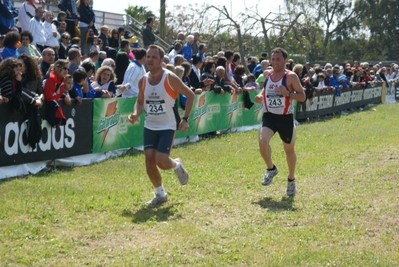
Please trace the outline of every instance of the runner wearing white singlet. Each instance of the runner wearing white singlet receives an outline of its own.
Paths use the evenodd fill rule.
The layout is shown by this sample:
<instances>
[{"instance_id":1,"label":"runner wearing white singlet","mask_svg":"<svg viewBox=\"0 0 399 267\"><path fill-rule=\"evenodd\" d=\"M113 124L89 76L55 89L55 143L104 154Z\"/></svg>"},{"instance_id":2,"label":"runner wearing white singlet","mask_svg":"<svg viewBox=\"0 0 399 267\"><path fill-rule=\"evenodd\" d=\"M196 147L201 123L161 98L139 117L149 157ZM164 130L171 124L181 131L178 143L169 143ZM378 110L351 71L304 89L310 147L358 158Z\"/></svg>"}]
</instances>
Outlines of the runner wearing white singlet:
<instances>
[{"instance_id":1,"label":"runner wearing white singlet","mask_svg":"<svg viewBox=\"0 0 399 267\"><path fill-rule=\"evenodd\" d=\"M174 74L163 68L161 64L163 60L164 54L163 49L155 45L150 45L147 51L147 68L149 72L141 78L138 84L139 90L137 100L133 112L127 117L132 124L137 120L144 109L146 113L144 125L144 146L145 160L147 173L155 189L155 197L147 203L154 206L164 203L168 200L167 195L164 190L162 179L159 168L165 170L173 168L181 184L187 184L189 176L183 165L181 159L171 159L169 156L173 143L176 129L183 131L188 131L188 122L194 99L194 93ZM179 93L187 97L185 112L181 121L179 118L175 101Z\"/></svg>"}]
</instances>

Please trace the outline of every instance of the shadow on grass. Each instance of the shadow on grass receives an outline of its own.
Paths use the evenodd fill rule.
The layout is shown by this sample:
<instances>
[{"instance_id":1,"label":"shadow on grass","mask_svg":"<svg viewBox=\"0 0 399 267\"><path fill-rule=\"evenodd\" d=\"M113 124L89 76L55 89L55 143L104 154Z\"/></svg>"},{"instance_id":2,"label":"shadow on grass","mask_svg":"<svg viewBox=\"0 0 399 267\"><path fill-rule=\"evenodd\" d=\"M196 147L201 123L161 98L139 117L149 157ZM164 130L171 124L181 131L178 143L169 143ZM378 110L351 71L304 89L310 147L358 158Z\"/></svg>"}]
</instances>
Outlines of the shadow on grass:
<instances>
[{"instance_id":1,"label":"shadow on grass","mask_svg":"<svg viewBox=\"0 0 399 267\"><path fill-rule=\"evenodd\" d=\"M165 204L160 206L156 207L147 206L143 207L137 211L133 212L129 210L123 210L121 215L124 217L131 217L133 223L142 224L140 223L157 222L162 222L167 221L172 217L176 218L176 210L173 205L166 206Z\"/></svg>"},{"instance_id":2,"label":"shadow on grass","mask_svg":"<svg viewBox=\"0 0 399 267\"><path fill-rule=\"evenodd\" d=\"M285 196L279 201L273 200L273 199L269 197L265 197L265 198L257 202L253 202L252 204L256 204L260 206L262 208L267 209L272 212L277 212L282 210L291 211L296 211L296 208L293 207L294 199L294 197L291 197Z\"/></svg>"}]
</instances>

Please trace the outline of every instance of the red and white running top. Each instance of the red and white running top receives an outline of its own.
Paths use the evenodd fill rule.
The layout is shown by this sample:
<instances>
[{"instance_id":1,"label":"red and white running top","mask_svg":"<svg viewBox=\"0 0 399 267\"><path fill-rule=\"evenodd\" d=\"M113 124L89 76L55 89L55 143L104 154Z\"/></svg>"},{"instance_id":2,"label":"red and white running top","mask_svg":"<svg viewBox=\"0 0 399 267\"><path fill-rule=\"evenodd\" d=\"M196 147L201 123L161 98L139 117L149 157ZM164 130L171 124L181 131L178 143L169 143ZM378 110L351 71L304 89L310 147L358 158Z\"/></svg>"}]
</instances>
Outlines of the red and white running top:
<instances>
[{"instance_id":1,"label":"red and white running top","mask_svg":"<svg viewBox=\"0 0 399 267\"><path fill-rule=\"evenodd\" d=\"M293 112L293 108L292 103L290 98L285 96L279 95L275 92L275 88L279 87L280 85L287 86L286 83L287 78L288 70L286 71L284 75L281 79L277 81L273 81L272 77L273 69L269 73L269 74L264 83L264 90L263 103L264 111L279 115L292 114Z\"/></svg>"}]
</instances>

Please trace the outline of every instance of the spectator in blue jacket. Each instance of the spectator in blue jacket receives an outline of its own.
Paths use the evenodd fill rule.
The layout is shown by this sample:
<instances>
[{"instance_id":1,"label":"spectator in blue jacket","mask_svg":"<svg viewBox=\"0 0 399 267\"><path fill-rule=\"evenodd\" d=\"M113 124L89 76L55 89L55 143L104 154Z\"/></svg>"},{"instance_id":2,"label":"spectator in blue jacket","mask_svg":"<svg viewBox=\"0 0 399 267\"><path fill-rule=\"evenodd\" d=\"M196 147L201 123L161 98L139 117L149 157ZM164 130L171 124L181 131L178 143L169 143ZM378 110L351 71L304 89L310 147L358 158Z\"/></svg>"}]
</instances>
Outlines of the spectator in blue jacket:
<instances>
[{"instance_id":1,"label":"spectator in blue jacket","mask_svg":"<svg viewBox=\"0 0 399 267\"><path fill-rule=\"evenodd\" d=\"M334 68L333 70L333 74L330 78L330 86L331 86L335 89L337 97L341 95L341 90L344 89L348 88L348 80L346 76L347 75L342 74L338 68Z\"/></svg>"},{"instance_id":2,"label":"spectator in blue jacket","mask_svg":"<svg viewBox=\"0 0 399 267\"><path fill-rule=\"evenodd\" d=\"M186 40L187 40L186 44L184 45L182 49L182 53L184 57L187 61L191 62L192 56L193 55L192 46L194 42L194 36L192 35L188 35Z\"/></svg>"},{"instance_id":3,"label":"spectator in blue jacket","mask_svg":"<svg viewBox=\"0 0 399 267\"><path fill-rule=\"evenodd\" d=\"M5 34L11 30L15 25L15 23L14 18L18 16L18 10L14 7L10 1L11 0L0 0L0 34Z\"/></svg>"}]
</instances>

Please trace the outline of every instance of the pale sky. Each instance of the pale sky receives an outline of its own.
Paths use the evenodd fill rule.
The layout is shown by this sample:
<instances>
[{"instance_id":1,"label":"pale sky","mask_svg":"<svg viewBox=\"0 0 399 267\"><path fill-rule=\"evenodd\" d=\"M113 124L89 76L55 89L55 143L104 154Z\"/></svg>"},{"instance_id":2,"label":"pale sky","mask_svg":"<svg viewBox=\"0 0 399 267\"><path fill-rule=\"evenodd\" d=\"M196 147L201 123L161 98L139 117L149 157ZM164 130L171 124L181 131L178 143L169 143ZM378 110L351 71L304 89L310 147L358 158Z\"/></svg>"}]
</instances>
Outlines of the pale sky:
<instances>
[{"instance_id":1,"label":"pale sky","mask_svg":"<svg viewBox=\"0 0 399 267\"><path fill-rule=\"evenodd\" d=\"M265 15L270 12L278 12L280 4L282 7L285 0L216 0L203 0L196 3L201 4L205 4L219 6L219 7L226 6L229 12L233 14L237 14L245 10L245 6L248 8L254 8L258 3L258 9L259 13ZM132 5L148 7L149 10L153 11L154 15L159 16L160 0L114 0L93 0L95 10L112 12L113 13L124 13L124 9L128 8L129 4ZM188 5L188 3L195 3L195 1L181 0L166 0L166 10L170 9L177 5Z\"/></svg>"}]
</instances>

